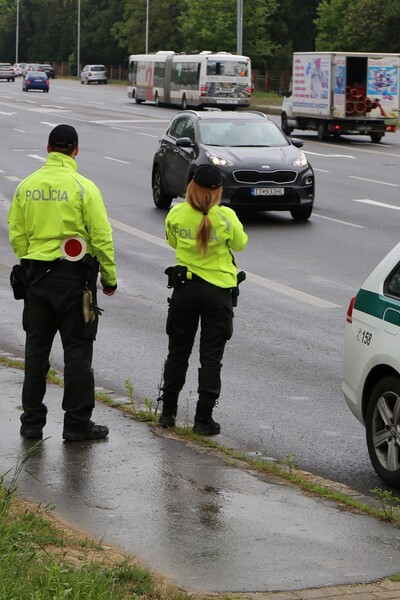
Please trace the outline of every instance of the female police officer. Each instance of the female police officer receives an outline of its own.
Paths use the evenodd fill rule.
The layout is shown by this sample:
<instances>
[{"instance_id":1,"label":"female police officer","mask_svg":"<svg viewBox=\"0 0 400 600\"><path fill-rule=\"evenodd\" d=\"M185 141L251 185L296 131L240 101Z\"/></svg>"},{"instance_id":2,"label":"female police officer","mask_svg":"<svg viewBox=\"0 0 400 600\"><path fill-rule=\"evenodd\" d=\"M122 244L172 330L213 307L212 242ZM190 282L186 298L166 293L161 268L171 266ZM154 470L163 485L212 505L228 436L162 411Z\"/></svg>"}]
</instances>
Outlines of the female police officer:
<instances>
[{"instance_id":1,"label":"female police officer","mask_svg":"<svg viewBox=\"0 0 400 600\"><path fill-rule=\"evenodd\" d=\"M222 179L220 171L217 167L208 164L199 166L187 188L185 201L173 207L166 217L166 238L169 245L176 249L177 266L168 268L169 286L174 288L170 301L166 327L169 338L168 356L165 363L162 396L163 407L160 422L163 427L174 427L179 394L185 382L189 359L200 319L201 326L200 345L200 367L198 375L198 398L193 429L195 433L208 436L220 433L220 425L213 420L212 412L221 390L220 369L226 341L231 338L233 329L233 307L232 296L237 284L237 268L231 250L240 251L246 247L248 237L234 211L227 207L219 207L222 193Z\"/></svg>"}]
</instances>

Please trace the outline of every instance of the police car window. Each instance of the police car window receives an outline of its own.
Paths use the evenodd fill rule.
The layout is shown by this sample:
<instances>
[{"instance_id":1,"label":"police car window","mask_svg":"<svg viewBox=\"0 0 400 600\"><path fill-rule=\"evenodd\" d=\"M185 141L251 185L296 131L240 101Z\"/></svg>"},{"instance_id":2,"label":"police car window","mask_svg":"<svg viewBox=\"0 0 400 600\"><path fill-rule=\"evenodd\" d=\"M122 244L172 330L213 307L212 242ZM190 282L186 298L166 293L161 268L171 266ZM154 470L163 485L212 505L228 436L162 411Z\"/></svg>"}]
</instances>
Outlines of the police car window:
<instances>
[{"instance_id":1,"label":"police car window","mask_svg":"<svg viewBox=\"0 0 400 600\"><path fill-rule=\"evenodd\" d=\"M388 277L385 282L384 287L384 293L388 295L393 296L400 299L400 262Z\"/></svg>"},{"instance_id":2,"label":"police car window","mask_svg":"<svg viewBox=\"0 0 400 600\"><path fill-rule=\"evenodd\" d=\"M184 131L187 119L187 117L182 117L184 118L178 118L172 125L169 131L170 135L175 138L179 138L184 136Z\"/></svg>"}]
</instances>

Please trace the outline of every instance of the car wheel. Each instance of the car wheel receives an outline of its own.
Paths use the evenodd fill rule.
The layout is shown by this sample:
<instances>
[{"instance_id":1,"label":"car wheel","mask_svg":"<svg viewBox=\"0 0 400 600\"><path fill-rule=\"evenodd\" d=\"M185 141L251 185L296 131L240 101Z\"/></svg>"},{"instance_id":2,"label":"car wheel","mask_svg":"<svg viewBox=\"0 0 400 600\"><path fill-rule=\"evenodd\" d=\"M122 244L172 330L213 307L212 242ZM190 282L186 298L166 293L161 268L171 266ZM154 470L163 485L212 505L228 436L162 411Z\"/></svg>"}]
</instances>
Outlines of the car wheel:
<instances>
[{"instance_id":1,"label":"car wheel","mask_svg":"<svg viewBox=\"0 0 400 600\"><path fill-rule=\"evenodd\" d=\"M382 139L383 135L378 133L372 133L370 134L371 142L376 143L380 143L381 139Z\"/></svg>"},{"instance_id":2,"label":"car wheel","mask_svg":"<svg viewBox=\"0 0 400 600\"><path fill-rule=\"evenodd\" d=\"M84 83L84 81L82 79L81 82L82 86Z\"/></svg>"},{"instance_id":3,"label":"car wheel","mask_svg":"<svg viewBox=\"0 0 400 600\"><path fill-rule=\"evenodd\" d=\"M187 100L185 95L183 95L181 103L181 106L182 110L187 110L188 106Z\"/></svg>"},{"instance_id":4,"label":"car wheel","mask_svg":"<svg viewBox=\"0 0 400 600\"><path fill-rule=\"evenodd\" d=\"M308 220L310 217L312 213L313 207L307 207L301 207L290 210L291 215L294 220L299 222L303 222Z\"/></svg>"},{"instance_id":5,"label":"car wheel","mask_svg":"<svg viewBox=\"0 0 400 600\"><path fill-rule=\"evenodd\" d=\"M293 128L289 127L288 122L287 116L286 114L282 114L281 117L281 128L285 135L289 135L293 132Z\"/></svg>"},{"instance_id":6,"label":"car wheel","mask_svg":"<svg viewBox=\"0 0 400 600\"><path fill-rule=\"evenodd\" d=\"M171 204L173 199L172 195L166 193L162 179L160 168L157 165L153 170L152 177L152 181L153 199L154 203L157 208L169 208Z\"/></svg>"},{"instance_id":7,"label":"car wheel","mask_svg":"<svg viewBox=\"0 0 400 600\"><path fill-rule=\"evenodd\" d=\"M376 472L385 483L394 487L400 487L400 378L396 376L386 376L375 387L370 395L366 417L366 426L367 446L371 462Z\"/></svg>"},{"instance_id":8,"label":"car wheel","mask_svg":"<svg viewBox=\"0 0 400 600\"><path fill-rule=\"evenodd\" d=\"M135 102L136 104L140 104L144 102L144 100L140 99L138 99L135 95Z\"/></svg>"},{"instance_id":9,"label":"car wheel","mask_svg":"<svg viewBox=\"0 0 400 600\"><path fill-rule=\"evenodd\" d=\"M327 124L323 121L320 121L318 125L318 131L317 129L318 135L318 140L321 141L328 139L329 135L326 125Z\"/></svg>"}]
</instances>

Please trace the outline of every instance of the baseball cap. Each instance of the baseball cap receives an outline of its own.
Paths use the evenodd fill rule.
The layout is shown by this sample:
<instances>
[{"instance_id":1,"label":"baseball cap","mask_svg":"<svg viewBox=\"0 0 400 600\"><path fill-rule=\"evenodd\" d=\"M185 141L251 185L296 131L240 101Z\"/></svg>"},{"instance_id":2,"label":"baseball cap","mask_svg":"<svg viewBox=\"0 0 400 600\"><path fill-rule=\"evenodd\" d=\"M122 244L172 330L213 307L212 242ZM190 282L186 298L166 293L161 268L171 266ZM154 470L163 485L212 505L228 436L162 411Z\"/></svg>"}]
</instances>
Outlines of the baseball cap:
<instances>
[{"instance_id":1,"label":"baseball cap","mask_svg":"<svg viewBox=\"0 0 400 600\"><path fill-rule=\"evenodd\" d=\"M78 135L74 127L66 124L58 125L50 132L48 142L50 146L58 148L73 148L78 146Z\"/></svg>"},{"instance_id":2,"label":"baseball cap","mask_svg":"<svg viewBox=\"0 0 400 600\"><path fill-rule=\"evenodd\" d=\"M193 179L196 184L202 187L210 189L216 189L222 185L222 178L221 171L215 166L207 164L203 164L198 167L194 173Z\"/></svg>"}]
</instances>

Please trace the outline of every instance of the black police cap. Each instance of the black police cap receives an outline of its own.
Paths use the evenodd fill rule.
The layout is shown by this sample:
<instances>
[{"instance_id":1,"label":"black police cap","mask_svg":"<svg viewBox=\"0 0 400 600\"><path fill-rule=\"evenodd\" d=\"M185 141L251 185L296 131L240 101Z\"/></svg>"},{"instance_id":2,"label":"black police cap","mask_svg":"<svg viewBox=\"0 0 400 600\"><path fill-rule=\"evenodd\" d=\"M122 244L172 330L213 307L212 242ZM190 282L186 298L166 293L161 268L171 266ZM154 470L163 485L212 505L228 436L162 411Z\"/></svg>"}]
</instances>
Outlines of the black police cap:
<instances>
[{"instance_id":1,"label":"black police cap","mask_svg":"<svg viewBox=\"0 0 400 600\"><path fill-rule=\"evenodd\" d=\"M208 164L203 164L198 167L194 173L193 179L196 184L202 187L210 189L216 189L222 185L222 177L220 169L215 166Z\"/></svg>"},{"instance_id":2,"label":"black police cap","mask_svg":"<svg viewBox=\"0 0 400 600\"><path fill-rule=\"evenodd\" d=\"M75 148L78 144L78 135L74 127L66 124L62 124L57 126L50 132L48 142L50 146L57 148Z\"/></svg>"}]
</instances>

